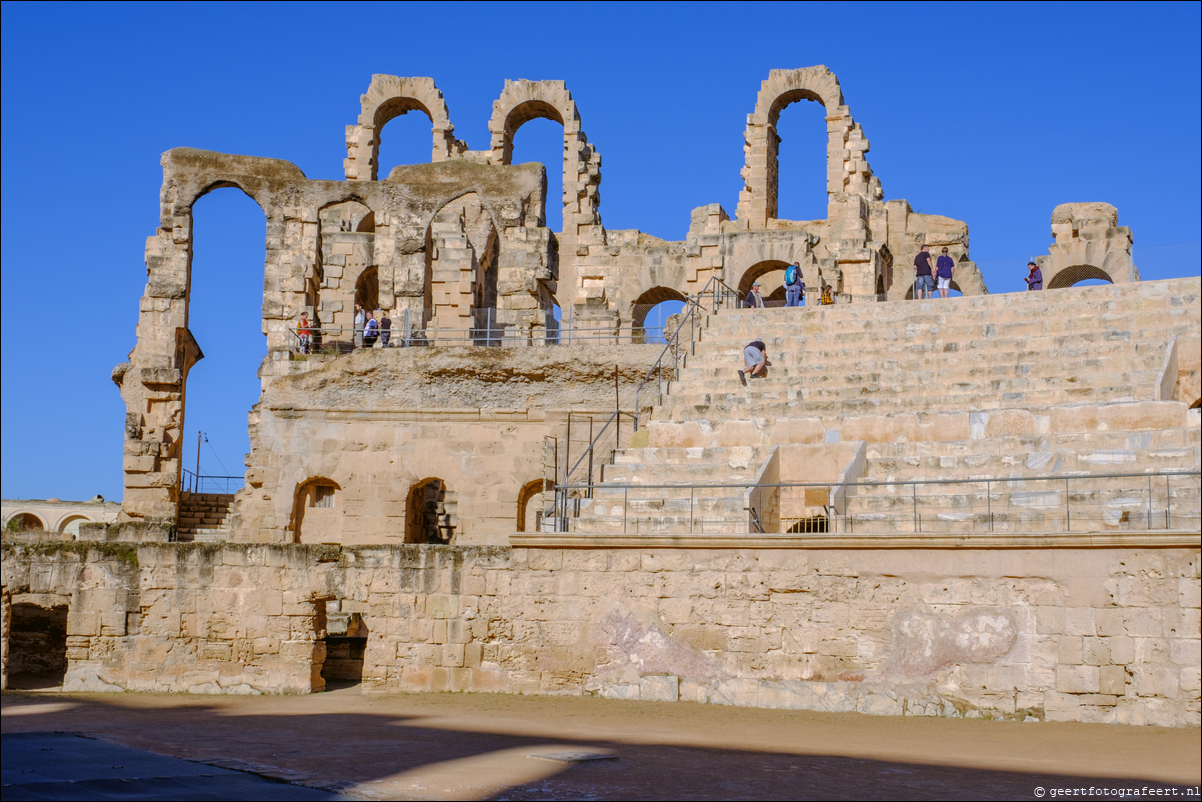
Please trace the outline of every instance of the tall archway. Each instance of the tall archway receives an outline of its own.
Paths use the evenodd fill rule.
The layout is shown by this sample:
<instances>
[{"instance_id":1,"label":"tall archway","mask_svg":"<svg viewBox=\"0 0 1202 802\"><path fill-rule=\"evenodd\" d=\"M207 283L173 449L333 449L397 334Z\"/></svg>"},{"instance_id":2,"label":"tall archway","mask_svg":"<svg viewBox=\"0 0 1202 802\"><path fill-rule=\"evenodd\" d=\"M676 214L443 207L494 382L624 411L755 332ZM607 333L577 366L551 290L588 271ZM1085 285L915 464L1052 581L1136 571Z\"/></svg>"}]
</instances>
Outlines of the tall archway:
<instances>
[{"instance_id":1,"label":"tall archway","mask_svg":"<svg viewBox=\"0 0 1202 802\"><path fill-rule=\"evenodd\" d=\"M387 75L373 75L367 91L361 98L361 110L357 124L347 129L348 156L344 163L346 180L379 180L379 152L382 130L389 121L411 111L419 111L430 119L432 138L431 161L442 161L467 148L454 138L448 109L442 94L429 77L403 77Z\"/></svg>"},{"instance_id":2,"label":"tall archway","mask_svg":"<svg viewBox=\"0 0 1202 802\"><path fill-rule=\"evenodd\" d=\"M1112 277L1105 271L1095 266L1087 265L1074 265L1059 271L1048 281L1047 289L1056 289L1070 287L1087 280L1098 280L1108 283L1114 283Z\"/></svg>"},{"instance_id":3,"label":"tall archway","mask_svg":"<svg viewBox=\"0 0 1202 802\"><path fill-rule=\"evenodd\" d=\"M824 105L827 126L826 168L828 201L831 194L839 192L879 199L883 196L879 181L873 175L865 157L870 145L844 103L837 77L823 65L794 70L772 70L761 86L753 113L749 115L744 137L745 164L741 174L744 182L739 198L736 217L759 228L778 216L779 165L778 159L780 139L776 129L781 111L790 104L803 100L811 100Z\"/></svg>"},{"instance_id":4,"label":"tall archway","mask_svg":"<svg viewBox=\"0 0 1202 802\"><path fill-rule=\"evenodd\" d=\"M191 235L188 255L187 328L200 359L183 361L180 423L182 472L213 476L237 476L244 472L243 460L250 447L246 415L260 399L261 386L256 376L266 342L264 335L264 266L267 258L266 239L267 220L260 205L248 191L229 181L210 186L191 206Z\"/></svg>"},{"instance_id":5,"label":"tall archway","mask_svg":"<svg viewBox=\"0 0 1202 802\"><path fill-rule=\"evenodd\" d=\"M523 124L533 119L545 118L563 125L564 143L562 168L563 180L563 233L576 236L582 233L581 226L599 226L601 222L599 210L600 157L583 132L577 107L563 81L513 81L507 79L500 97L494 104L494 111L489 123L491 138L491 161L495 164L512 164L514 135Z\"/></svg>"},{"instance_id":6,"label":"tall archway","mask_svg":"<svg viewBox=\"0 0 1202 802\"><path fill-rule=\"evenodd\" d=\"M827 177L827 142L828 138L825 106L819 101L804 97L783 107L773 128L775 135L775 166L769 166L776 171L769 181L777 186L776 217L795 221L823 220L828 216Z\"/></svg>"}]
</instances>

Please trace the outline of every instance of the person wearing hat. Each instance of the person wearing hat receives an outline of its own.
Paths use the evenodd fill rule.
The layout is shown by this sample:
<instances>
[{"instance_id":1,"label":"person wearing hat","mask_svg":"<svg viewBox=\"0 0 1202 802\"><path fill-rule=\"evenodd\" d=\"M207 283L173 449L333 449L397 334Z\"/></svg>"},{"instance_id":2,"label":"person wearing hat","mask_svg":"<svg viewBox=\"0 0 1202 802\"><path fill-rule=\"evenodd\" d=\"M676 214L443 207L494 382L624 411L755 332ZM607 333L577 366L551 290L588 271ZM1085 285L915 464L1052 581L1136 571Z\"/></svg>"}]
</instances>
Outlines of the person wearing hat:
<instances>
[{"instance_id":1,"label":"person wearing hat","mask_svg":"<svg viewBox=\"0 0 1202 802\"><path fill-rule=\"evenodd\" d=\"M745 299L745 307L752 308L764 308L765 304L761 294L761 284L758 281L754 282Z\"/></svg>"},{"instance_id":2,"label":"person wearing hat","mask_svg":"<svg viewBox=\"0 0 1202 802\"><path fill-rule=\"evenodd\" d=\"M1028 291L1037 291L1043 289L1043 280L1041 271L1036 262L1033 260L1028 263L1029 275L1025 279Z\"/></svg>"}]
</instances>

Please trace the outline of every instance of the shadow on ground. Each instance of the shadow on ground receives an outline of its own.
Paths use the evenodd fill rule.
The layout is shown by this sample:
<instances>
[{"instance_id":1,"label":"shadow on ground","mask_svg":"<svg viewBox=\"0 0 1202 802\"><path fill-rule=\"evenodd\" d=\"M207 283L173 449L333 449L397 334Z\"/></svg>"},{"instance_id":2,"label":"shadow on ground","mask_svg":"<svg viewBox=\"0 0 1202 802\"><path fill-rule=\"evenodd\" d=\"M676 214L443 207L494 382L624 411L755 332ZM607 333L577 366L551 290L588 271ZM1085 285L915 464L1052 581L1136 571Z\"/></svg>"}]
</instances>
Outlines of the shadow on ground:
<instances>
[{"instance_id":1,"label":"shadow on ground","mask_svg":"<svg viewBox=\"0 0 1202 802\"><path fill-rule=\"evenodd\" d=\"M371 799L419 798L428 799L1033 799L1036 789L1180 787L1165 781L1196 781L1199 763L1199 733L1131 727L905 719L623 702L596 699L447 694L364 696L352 688L306 697L185 697L153 694L67 695L4 693L3 733L67 731L229 770L237 769L330 792ZM1061 767L1097 766L1096 772L1074 773ZM880 759L879 754L907 754L908 759ZM15 768L4 749L4 771Z\"/></svg>"}]
</instances>

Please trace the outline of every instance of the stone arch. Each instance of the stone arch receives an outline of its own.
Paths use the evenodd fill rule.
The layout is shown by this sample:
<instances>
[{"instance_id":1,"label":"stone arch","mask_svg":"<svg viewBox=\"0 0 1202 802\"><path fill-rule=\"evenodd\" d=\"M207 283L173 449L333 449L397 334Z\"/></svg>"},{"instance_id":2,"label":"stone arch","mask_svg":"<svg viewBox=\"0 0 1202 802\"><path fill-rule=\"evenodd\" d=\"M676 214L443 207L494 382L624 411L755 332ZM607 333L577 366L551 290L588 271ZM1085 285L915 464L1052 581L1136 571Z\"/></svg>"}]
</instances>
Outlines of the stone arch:
<instances>
[{"instance_id":1,"label":"stone arch","mask_svg":"<svg viewBox=\"0 0 1202 802\"><path fill-rule=\"evenodd\" d=\"M1114 280L1106 271L1095 266L1087 265L1075 265L1064 268L1056 272L1047 283L1047 289L1068 288L1082 281L1090 279L1099 279L1114 284Z\"/></svg>"},{"instance_id":2,"label":"stone arch","mask_svg":"<svg viewBox=\"0 0 1202 802\"><path fill-rule=\"evenodd\" d=\"M744 299L756 280L763 281L764 277L778 271L780 272L781 285L783 286L784 272L791 262L769 259L755 263L745 270L738 283L738 295L740 300ZM765 299L775 291L776 286L768 286L764 283L761 293ZM783 300L783 289L781 297Z\"/></svg>"},{"instance_id":3,"label":"stone arch","mask_svg":"<svg viewBox=\"0 0 1202 802\"><path fill-rule=\"evenodd\" d=\"M388 121L411 111L420 111L430 118L432 127L432 162L447 160L466 150L466 146L453 137L454 128L450 121L448 108L442 93L430 77L404 77L377 74L372 76L367 92L361 96L361 111L356 125L348 126L346 132L347 158L344 162L346 180L378 180L378 162L381 131Z\"/></svg>"},{"instance_id":4,"label":"stone arch","mask_svg":"<svg viewBox=\"0 0 1202 802\"><path fill-rule=\"evenodd\" d=\"M68 514L59 521L56 526L56 531L62 534L68 534L74 536L78 535L80 525L84 523L91 523L92 519L85 515L81 514Z\"/></svg>"},{"instance_id":5,"label":"stone arch","mask_svg":"<svg viewBox=\"0 0 1202 802\"><path fill-rule=\"evenodd\" d=\"M15 531L42 531L46 529L46 524L39 516L32 512L17 511L8 517L5 522L5 529Z\"/></svg>"},{"instance_id":6,"label":"stone arch","mask_svg":"<svg viewBox=\"0 0 1202 802\"><path fill-rule=\"evenodd\" d=\"M298 483L295 492L290 526L293 543L341 543L342 489L338 483L325 477L313 477Z\"/></svg>"},{"instance_id":7,"label":"stone arch","mask_svg":"<svg viewBox=\"0 0 1202 802\"><path fill-rule=\"evenodd\" d=\"M629 317L632 327L641 328L645 321L647 315L651 308L666 301L674 301L687 302L687 296L679 290L670 287L656 286L645 291L632 302Z\"/></svg>"},{"instance_id":8,"label":"stone arch","mask_svg":"<svg viewBox=\"0 0 1202 802\"><path fill-rule=\"evenodd\" d=\"M777 217L779 137L775 129L782 109L795 102L809 99L825 106L828 135L827 155L828 197L833 193L847 193L879 200L883 197L878 180L873 176L865 157L870 147L859 125L855 123L845 105L837 77L823 65L800 69L771 71L768 78L762 82L753 113L749 115L744 137L745 164L741 173L745 185L740 193L736 214L738 219L758 228Z\"/></svg>"},{"instance_id":9,"label":"stone arch","mask_svg":"<svg viewBox=\"0 0 1202 802\"><path fill-rule=\"evenodd\" d=\"M588 231L583 226L601 226L599 210L600 157L581 129L581 120L575 103L564 81L515 81L507 79L500 97L494 102L489 127L491 138L491 163L505 165L511 164L514 136L523 123L536 118L550 119L564 126L563 192L564 220L563 233L577 236Z\"/></svg>"},{"instance_id":10,"label":"stone arch","mask_svg":"<svg viewBox=\"0 0 1202 802\"><path fill-rule=\"evenodd\" d=\"M545 494L553 491L555 486L554 482L541 478L526 483L519 492L517 502L516 532L540 531L542 507L539 505L545 505Z\"/></svg>"}]
</instances>

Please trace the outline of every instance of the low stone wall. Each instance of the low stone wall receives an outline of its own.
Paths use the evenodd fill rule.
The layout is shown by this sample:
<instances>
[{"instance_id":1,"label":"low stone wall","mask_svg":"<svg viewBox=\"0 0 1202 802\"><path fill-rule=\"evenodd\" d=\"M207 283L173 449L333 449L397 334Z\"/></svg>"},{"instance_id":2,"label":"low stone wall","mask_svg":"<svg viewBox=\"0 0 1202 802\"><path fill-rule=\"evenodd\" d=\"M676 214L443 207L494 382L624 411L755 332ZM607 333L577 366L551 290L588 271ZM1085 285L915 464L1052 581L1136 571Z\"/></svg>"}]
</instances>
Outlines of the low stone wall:
<instances>
[{"instance_id":1,"label":"low stone wall","mask_svg":"<svg viewBox=\"0 0 1202 802\"><path fill-rule=\"evenodd\" d=\"M825 549L533 548L413 546L336 547L245 544L5 544L3 548L4 614L43 593L68 598L66 690L130 690L214 693L302 693L321 689L327 621L357 612L366 641L362 684L367 691L485 691L568 694L879 714L996 717L1198 726L1200 705L1200 548Z\"/></svg>"}]
</instances>

